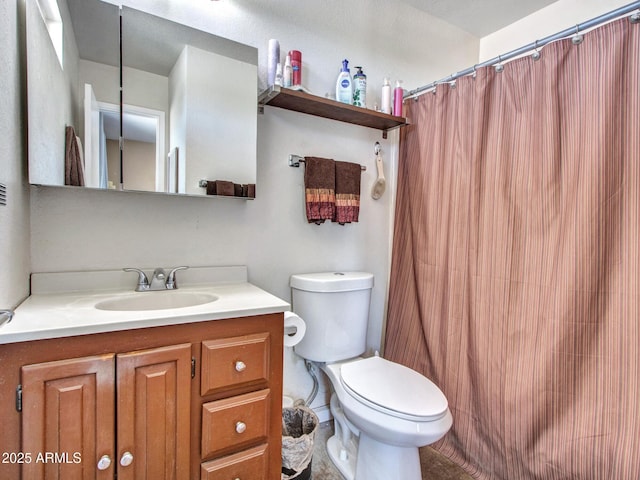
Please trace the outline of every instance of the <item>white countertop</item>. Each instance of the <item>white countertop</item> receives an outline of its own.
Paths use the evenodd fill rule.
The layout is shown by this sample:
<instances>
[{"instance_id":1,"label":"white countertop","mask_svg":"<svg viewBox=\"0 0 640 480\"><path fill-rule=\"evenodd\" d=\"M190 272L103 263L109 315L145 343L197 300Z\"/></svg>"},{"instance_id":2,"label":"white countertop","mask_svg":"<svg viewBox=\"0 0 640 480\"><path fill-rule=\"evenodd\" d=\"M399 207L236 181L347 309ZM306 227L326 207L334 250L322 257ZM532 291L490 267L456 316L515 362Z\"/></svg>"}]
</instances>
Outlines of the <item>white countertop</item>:
<instances>
[{"instance_id":1,"label":"white countertop","mask_svg":"<svg viewBox=\"0 0 640 480\"><path fill-rule=\"evenodd\" d=\"M284 312L290 309L290 304L245 281L247 273L232 276L229 282L217 276L213 283L202 283L202 271L191 274L192 278L197 278L197 283L183 282L176 291L211 294L217 297L215 301L193 306L155 310L129 311L112 311L96 309L95 305L103 300L153 294L157 292L134 292L137 277L126 276L133 286L117 287L101 281L100 289L91 289L91 283L85 271L85 290L65 292L62 285L73 284L74 280L61 283L56 274L46 274L48 283L52 275L55 281L43 287L40 278L32 279L32 294L16 310L12 321L0 327L0 344L43 339L64 337L150 327L162 326ZM81 272L74 272L75 278L82 278ZM100 272L104 280L106 272ZM114 273L121 277L120 271Z\"/></svg>"}]
</instances>

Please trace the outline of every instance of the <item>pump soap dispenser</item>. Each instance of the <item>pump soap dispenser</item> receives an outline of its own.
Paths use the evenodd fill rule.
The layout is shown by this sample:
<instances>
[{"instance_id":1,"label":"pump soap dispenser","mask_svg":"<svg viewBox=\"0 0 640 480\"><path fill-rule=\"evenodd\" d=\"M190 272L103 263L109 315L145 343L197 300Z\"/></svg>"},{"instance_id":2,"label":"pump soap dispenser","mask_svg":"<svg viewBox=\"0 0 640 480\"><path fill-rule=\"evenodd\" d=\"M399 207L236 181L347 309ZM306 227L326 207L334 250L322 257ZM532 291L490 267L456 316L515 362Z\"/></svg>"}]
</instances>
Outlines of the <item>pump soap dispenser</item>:
<instances>
[{"instance_id":1,"label":"pump soap dispenser","mask_svg":"<svg viewBox=\"0 0 640 480\"><path fill-rule=\"evenodd\" d=\"M337 79L336 86L336 100L343 103L351 104L353 99L353 84L348 65L348 60L344 59L342 63L342 69L339 74Z\"/></svg>"}]
</instances>

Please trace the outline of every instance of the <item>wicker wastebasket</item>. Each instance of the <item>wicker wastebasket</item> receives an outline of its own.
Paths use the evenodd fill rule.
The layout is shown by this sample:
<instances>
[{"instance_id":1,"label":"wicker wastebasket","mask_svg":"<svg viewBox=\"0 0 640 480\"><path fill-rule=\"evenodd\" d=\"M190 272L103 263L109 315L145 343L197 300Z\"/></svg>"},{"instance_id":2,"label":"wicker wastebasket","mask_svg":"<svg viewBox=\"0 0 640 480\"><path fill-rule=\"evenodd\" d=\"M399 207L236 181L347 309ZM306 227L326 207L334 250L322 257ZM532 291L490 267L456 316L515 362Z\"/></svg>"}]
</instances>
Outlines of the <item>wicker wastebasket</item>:
<instances>
[{"instance_id":1,"label":"wicker wastebasket","mask_svg":"<svg viewBox=\"0 0 640 480\"><path fill-rule=\"evenodd\" d=\"M282 471L281 480L311 480L311 468L315 436L319 422L315 413L310 409L303 406L298 407L284 408L282 412Z\"/></svg>"}]
</instances>

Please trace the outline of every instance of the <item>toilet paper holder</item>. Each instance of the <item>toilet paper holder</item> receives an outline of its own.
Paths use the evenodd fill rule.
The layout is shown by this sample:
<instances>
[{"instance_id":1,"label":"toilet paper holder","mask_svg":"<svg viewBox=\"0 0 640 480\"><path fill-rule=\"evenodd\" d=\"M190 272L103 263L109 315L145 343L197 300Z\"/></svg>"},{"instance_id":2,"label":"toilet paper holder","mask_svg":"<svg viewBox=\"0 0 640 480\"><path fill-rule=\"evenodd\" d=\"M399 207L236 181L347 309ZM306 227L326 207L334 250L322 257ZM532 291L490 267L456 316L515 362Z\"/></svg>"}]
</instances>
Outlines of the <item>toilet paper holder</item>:
<instances>
[{"instance_id":1,"label":"toilet paper holder","mask_svg":"<svg viewBox=\"0 0 640 480\"><path fill-rule=\"evenodd\" d=\"M306 325L303 319L294 313L289 311L284 312L284 347L292 347L298 344L304 336L306 331Z\"/></svg>"}]
</instances>

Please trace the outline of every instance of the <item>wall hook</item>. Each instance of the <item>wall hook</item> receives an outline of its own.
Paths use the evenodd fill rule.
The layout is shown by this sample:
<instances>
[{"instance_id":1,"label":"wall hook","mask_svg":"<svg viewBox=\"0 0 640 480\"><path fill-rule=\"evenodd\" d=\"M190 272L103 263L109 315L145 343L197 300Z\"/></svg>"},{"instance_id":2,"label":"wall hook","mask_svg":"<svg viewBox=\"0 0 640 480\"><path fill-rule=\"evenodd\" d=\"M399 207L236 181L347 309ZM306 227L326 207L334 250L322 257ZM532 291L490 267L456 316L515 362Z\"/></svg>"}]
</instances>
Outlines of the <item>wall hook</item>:
<instances>
[{"instance_id":1,"label":"wall hook","mask_svg":"<svg viewBox=\"0 0 640 480\"><path fill-rule=\"evenodd\" d=\"M379 142L376 142L374 148L376 159L377 178L372 187L371 191L371 195L373 199L378 200L383 194L385 190L386 186L386 180L384 176L383 169L383 162L382 157L380 154L381 150L381 146Z\"/></svg>"}]
</instances>

